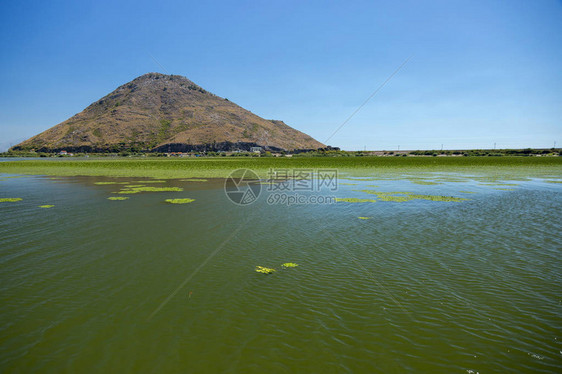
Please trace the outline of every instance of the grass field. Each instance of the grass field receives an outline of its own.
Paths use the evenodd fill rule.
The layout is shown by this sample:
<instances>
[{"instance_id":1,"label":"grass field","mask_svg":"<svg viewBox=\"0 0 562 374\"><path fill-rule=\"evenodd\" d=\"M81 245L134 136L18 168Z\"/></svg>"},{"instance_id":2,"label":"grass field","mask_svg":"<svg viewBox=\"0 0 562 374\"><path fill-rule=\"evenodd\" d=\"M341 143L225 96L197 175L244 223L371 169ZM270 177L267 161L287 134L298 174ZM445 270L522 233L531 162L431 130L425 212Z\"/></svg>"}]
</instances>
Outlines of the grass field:
<instances>
[{"instance_id":1,"label":"grass field","mask_svg":"<svg viewBox=\"0 0 562 374\"><path fill-rule=\"evenodd\" d=\"M11 174L26 174L64 176L78 176L146 177L159 178L220 178L228 176L233 170L244 168L252 169L262 177L267 177L269 169L291 169L295 168L316 169L336 169L350 174L365 175L378 171L382 172L395 170L402 173L412 171L476 172L480 170L488 172L495 170L524 172L533 176L536 172L562 175L562 157L351 157L347 158L327 157L311 157L309 158L212 158L190 159L146 159L138 158L116 159L80 159L24 160L0 162L0 173Z\"/></svg>"}]
</instances>

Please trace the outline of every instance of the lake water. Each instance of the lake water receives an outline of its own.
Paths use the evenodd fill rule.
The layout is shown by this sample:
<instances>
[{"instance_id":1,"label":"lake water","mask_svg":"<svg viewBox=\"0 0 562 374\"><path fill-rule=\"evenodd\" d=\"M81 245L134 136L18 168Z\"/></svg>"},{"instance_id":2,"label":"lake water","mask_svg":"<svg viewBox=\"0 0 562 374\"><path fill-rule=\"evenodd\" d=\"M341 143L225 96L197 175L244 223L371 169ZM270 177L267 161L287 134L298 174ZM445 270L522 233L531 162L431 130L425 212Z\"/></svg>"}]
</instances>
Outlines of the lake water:
<instances>
[{"instance_id":1,"label":"lake water","mask_svg":"<svg viewBox=\"0 0 562 374\"><path fill-rule=\"evenodd\" d=\"M493 175L425 174L407 175L340 175L337 191L299 192L306 197L319 194L341 198L374 199L378 202L321 204L275 204L267 200L272 185L264 184L258 200L243 207L232 203L224 192L224 180L189 182L176 180L147 184L136 179L88 177L53 178L36 176L0 179L0 198L23 198L18 202L0 202L0 371L4 372L163 373L392 373L396 372L453 373L562 372L562 175L556 173L538 178L519 176L513 180L500 180ZM183 192L145 192L134 194L114 194L126 185L95 184L114 181L140 185L183 188ZM408 194L368 194L360 190L465 198L459 202L412 199L401 202L383 200ZM194 198L193 203L176 205L163 202L170 198ZM268 276L255 271L257 265L278 270ZM283 269L281 263L297 263L299 267ZM130 198L123 201L107 200L115 196Z\"/></svg>"}]
</instances>

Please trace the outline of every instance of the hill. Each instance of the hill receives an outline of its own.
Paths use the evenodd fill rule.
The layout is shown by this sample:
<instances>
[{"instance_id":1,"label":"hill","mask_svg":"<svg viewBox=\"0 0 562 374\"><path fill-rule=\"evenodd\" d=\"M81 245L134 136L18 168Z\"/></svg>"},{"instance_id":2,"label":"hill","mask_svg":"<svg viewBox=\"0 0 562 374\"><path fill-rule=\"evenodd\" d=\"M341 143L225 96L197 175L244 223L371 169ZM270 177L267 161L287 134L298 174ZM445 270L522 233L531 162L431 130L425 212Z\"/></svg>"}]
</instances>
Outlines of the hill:
<instances>
[{"instance_id":1,"label":"hill","mask_svg":"<svg viewBox=\"0 0 562 374\"><path fill-rule=\"evenodd\" d=\"M148 73L126 83L77 114L57 125L13 147L15 151L35 150L41 152L56 152L63 150L74 152L115 152L124 150L168 152L213 150L217 151L248 150L253 146L260 146L273 151L324 148L323 144L280 121L264 119L226 99L210 93L183 76Z\"/></svg>"}]
</instances>

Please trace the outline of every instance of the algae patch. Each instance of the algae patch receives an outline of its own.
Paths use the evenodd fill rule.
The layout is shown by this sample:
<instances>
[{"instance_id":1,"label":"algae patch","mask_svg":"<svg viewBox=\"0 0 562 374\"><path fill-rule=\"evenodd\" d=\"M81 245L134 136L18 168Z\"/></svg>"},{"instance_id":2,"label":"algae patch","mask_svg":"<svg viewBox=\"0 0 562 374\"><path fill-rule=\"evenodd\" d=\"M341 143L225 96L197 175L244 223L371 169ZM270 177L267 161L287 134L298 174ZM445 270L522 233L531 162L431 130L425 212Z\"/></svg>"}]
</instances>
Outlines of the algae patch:
<instances>
[{"instance_id":1,"label":"algae patch","mask_svg":"<svg viewBox=\"0 0 562 374\"><path fill-rule=\"evenodd\" d=\"M54 207L54 205L42 205L37 207L41 208L45 208L46 209Z\"/></svg>"},{"instance_id":2,"label":"algae patch","mask_svg":"<svg viewBox=\"0 0 562 374\"><path fill-rule=\"evenodd\" d=\"M140 192L170 192L175 191L179 192L183 191L183 188L177 187L134 187L136 188L132 188L132 190Z\"/></svg>"},{"instance_id":3,"label":"algae patch","mask_svg":"<svg viewBox=\"0 0 562 374\"><path fill-rule=\"evenodd\" d=\"M360 192L371 194L376 196L378 200L388 202L404 202L409 201L414 199L411 197L412 193L408 192L381 192L369 190L357 190Z\"/></svg>"},{"instance_id":4,"label":"algae patch","mask_svg":"<svg viewBox=\"0 0 562 374\"><path fill-rule=\"evenodd\" d=\"M166 199L165 202L172 204L186 204L195 201L195 199L187 198L183 198L181 199L178 198L174 199Z\"/></svg>"},{"instance_id":5,"label":"algae patch","mask_svg":"<svg viewBox=\"0 0 562 374\"><path fill-rule=\"evenodd\" d=\"M414 199L444 202L458 202L467 201L470 199L464 198L460 198L449 196L427 195L409 195Z\"/></svg>"},{"instance_id":6,"label":"algae patch","mask_svg":"<svg viewBox=\"0 0 562 374\"><path fill-rule=\"evenodd\" d=\"M436 185L443 184L438 182L433 181L417 180L410 180L410 182L415 184L422 185Z\"/></svg>"},{"instance_id":7,"label":"algae patch","mask_svg":"<svg viewBox=\"0 0 562 374\"><path fill-rule=\"evenodd\" d=\"M415 194L411 192L383 192L368 190L359 190L359 192L363 192L377 196L377 200L388 202L405 202L415 200L440 201L438 202L460 202L470 200L465 198L460 198L449 196L429 195Z\"/></svg>"},{"instance_id":8,"label":"algae patch","mask_svg":"<svg viewBox=\"0 0 562 374\"><path fill-rule=\"evenodd\" d=\"M209 180L205 179L201 179L194 178L190 179L182 179L179 181L186 182L206 182Z\"/></svg>"},{"instance_id":9,"label":"algae patch","mask_svg":"<svg viewBox=\"0 0 562 374\"><path fill-rule=\"evenodd\" d=\"M120 191L119 191L115 193L122 194L134 194L142 192L179 192L183 191L183 188L177 187L148 187L142 186L144 187L134 187L126 188Z\"/></svg>"},{"instance_id":10,"label":"algae patch","mask_svg":"<svg viewBox=\"0 0 562 374\"><path fill-rule=\"evenodd\" d=\"M260 266L256 266L255 271L259 273L266 274L271 274L277 271L273 268L271 268ZM298 264L289 262L281 265L282 270L283 269L294 268L299 266Z\"/></svg>"},{"instance_id":11,"label":"algae patch","mask_svg":"<svg viewBox=\"0 0 562 374\"><path fill-rule=\"evenodd\" d=\"M519 186L519 184L500 183L480 183L480 185L485 186L498 187L515 186Z\"/></svg>"},{"instance_id":12,"label":"algae patch","mask_svg":"<svg viewBox=\"0 0 562 374\"><path fill-rule=\"evenodd\" d=\"M115 201L120 201L129 199L129 197L109 197L106 199L110 200Z\"/></svg>"},{"instance_id":13,"label":"algae patch","mask_svg":"<svg viewBox=\"0 0 562 374\"><path fill-rule=\"evenodd\" d=\"M371 219L373 217L358 217L358 219L365 220Z\"/></svg>"},{"instance_id":14,"label":"algae patch","mask_svg":"<svg viewBox=\"0 0 562 374\"><path fill-rule=\"evenodd\" d=\"M366 202L373 203L378 201L373 199L368 199L350 198L335 198L336 202L358 203L368 203Z\"/></svg>"},{"instance_id":15,"label":"algae patch","mask_svg":"<svg viewBox=\"0 0 562 374\"><path fill-rule=\"evenodd\" d=\"M256 266L256 267L255 271L259 273L266 274L270 274L276 271L275 269L260 266Z\"/></svg>"},{"instance_id":16,"label":"algae patch","mask_svg":"<svg viewBox=\"0 0 562 374\"><path fill-rule=\"evenodd\" d=\"M298 267L299 265L295 263L285 263L281 265L283 269L284 268L291 268Z\"/></svg>"},{"instance_id":17,"label":"algae patch","mask_svg":"<svg viewBox=\"0 0 562 374\"><path fill-rule=\"evenodd\" d=\"M0 202L17 202L22 200L22 198L0 198Z\"/></svg>"}]
</instances>

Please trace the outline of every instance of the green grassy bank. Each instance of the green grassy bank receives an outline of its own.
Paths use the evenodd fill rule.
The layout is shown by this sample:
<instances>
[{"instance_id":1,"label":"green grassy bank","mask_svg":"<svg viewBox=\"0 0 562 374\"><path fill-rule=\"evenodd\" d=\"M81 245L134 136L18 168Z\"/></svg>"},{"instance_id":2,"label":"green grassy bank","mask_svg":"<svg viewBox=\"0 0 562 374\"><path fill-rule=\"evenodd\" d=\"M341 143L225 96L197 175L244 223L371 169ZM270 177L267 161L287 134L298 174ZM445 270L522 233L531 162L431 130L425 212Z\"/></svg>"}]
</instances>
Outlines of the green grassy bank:
<instances>
[{"instance_id":1,"label":"green grassy bank","mask_svg":"<svg viewBox=\"0 0 562 374\"><path fill-rule=\"evenodd\" d=\"M255 170L260 176L266 177L269 169L298 168L321 169L338 169L343 172L354 174L361 174L391 171L406 172L412 171L477 172L489 172L494 170L523 172L533 176L536 172L562 175L562 157L375 157L329 158L317 157L313 158L213 158L191 159L145 159L139 158L117 159L67 159L45 160L27 160L0 162L0 173L13 174L26 174L64 176L97 176L175 178L198 177L207 178L228 176L233 170L244 168Z\"/></svg>"}]
</instances>

